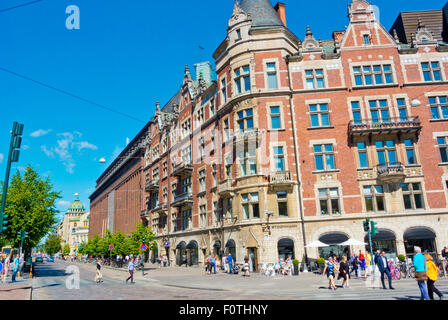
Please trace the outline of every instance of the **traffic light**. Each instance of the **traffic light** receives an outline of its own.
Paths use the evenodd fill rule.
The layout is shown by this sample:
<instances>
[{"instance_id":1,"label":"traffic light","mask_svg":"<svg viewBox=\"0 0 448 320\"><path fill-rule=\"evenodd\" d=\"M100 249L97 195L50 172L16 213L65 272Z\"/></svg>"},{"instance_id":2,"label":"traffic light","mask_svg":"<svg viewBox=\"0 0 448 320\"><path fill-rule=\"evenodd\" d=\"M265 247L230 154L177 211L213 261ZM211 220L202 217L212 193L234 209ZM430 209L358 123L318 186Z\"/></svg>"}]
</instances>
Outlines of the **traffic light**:
<instances>
[{"instance_id":1,"label":"traffic light","mask_svg":"<svg viewBox=\"0 0 448 320\"><path fill-rule=\"evenodd\" d=\"M4 213L2 216L3 218L1 224L1 228L0 232L3 232L7 230L7 226L8 222L7 218L9 217L8 215Z\"/></svg>"},{"instance_id":2,"label":"traffic light","mask_svg":"<svg viewBox=\"0 0 448 320\"><path fill-rule=\"evenodd\" d=\"M373 221L371 221L371 233L372 237L378 234L379 232L377 230L377 223Z\"/></svg>"},{"instance_id":3,"label":"traffic light","mask_svg":"<svg viewBox=\"0 0 448 320\"><path fill-rule=\"evenodd\" d=\"M364 227L364 231L367 232L370 230L370 221L371 220L367 219L363 222Z\"/></svg>"},{"instance_id":4,"label":"traffic light","mask_svg":"<svg viewBox=\"0 0 448 320\"><path fill-rule=\"evenodd\" d=\"M142 239L143 240L143 244L146 244L146 238L144 235Z\"/></svg>"}]
</instances>

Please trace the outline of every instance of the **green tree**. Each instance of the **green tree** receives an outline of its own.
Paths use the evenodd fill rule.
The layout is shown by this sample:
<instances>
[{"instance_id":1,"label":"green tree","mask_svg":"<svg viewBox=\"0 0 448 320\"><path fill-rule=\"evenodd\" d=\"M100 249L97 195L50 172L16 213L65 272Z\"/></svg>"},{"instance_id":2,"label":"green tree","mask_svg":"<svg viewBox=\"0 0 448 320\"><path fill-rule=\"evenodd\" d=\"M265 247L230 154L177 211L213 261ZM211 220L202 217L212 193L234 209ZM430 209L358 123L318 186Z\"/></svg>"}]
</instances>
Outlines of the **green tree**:
<instances>
[{"instance_id":1,"label":"green tree","mask_svg":"<svg viewBox=\"0 0 448 320\"><path fill-rule=\"evenodd\" d=\"M141 253L140 248L143 238L145 238L145 243L148 249L146 250L152 250L156 245L156 241L154 240L155 236L151 229L142 225L142 223L138 223L136 230L128 236L128 247L129 245L128 251L130 254L137 255Z\"/></svg>"},{"instance_id":2,"label":"green tree","mask_svg":"<svg viewBox=\"0 0 448 320\"><path fill-rule=\"evenodd\" d=\"M114 247L113 251L113 255L125 255L129 253L129 241L127 240L127 236L123 233L119 231L118 231L113 235L112 242L112 243Z\"/></svg>"},{"instance_id":3,"label":"green tree","mask_svg":"<svg viewBox=\"0 0 448 320\"><path fill-rule=\"evenodd\" d=\"M66 244L63 249L63 255L65 256L69 255L71 250L70 251L70 246L67 244Z\"/></svg>"},{"instance_id":4,"label":"green tree","mask_svg":"<svg viewBox=\"0 0 448 320\"><path fill-rule=\"evenodd\" d=\"M56 234L50 234L45 244L44 248L46 253L50 255L52 255L62 250L61 241L62 241L61 237Z\"/></svg>"},{"instance_id":5,"label":"green tree","mask_svg":"<svg viewBox=\"0 0 448 320\"><path fill-rule=\"evenodd\" d=\"M30 252L32 248L37 246L41 240L51 231L55 230L57 220L56 216L58 212L55 207L57 200L61 198L60 193L53 190L53 185L49 178L41 178L37 171L28 165L23 175L18 170L12 178L8 191L5 209L5 213L9 216L8 219L7 229L4 233L5 237L16 247L20 247L20 233L23 229L27 234L23 245L25 252Z\"/></svg>"}]
</instances>

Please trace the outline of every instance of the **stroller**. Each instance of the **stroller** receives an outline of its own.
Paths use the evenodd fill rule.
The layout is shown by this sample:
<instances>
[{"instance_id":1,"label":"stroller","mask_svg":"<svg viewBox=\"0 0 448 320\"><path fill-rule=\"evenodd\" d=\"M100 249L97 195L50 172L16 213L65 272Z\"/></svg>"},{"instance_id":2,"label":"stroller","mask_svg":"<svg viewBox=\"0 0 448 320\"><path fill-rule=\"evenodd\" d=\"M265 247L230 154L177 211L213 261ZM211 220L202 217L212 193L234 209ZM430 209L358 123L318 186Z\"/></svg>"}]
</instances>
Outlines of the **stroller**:
<instances>
[{"instance_id":1,"label":"stroller","mask_svg":"<svg viewBox=\"0 0 448 320\"><path fill-rule=\"evenodd\" d=\"M238 265L234 265L232 269L232 274L238 274L240 270L240 267Z\"/></svg>"}]
</instances>

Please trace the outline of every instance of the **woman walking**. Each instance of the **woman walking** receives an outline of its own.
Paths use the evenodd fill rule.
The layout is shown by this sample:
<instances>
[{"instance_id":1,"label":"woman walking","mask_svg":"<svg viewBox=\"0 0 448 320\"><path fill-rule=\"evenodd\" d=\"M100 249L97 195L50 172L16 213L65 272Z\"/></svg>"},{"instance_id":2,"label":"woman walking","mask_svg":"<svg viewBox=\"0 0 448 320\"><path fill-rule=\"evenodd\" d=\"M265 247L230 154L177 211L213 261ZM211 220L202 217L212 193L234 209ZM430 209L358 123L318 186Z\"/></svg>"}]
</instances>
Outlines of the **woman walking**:
<instances>
[{"instance_id":1,"label":"woman walking","mask_svg":"<svg viewBox=\"0 0 448 320\"><path fill-rule=\"evenodd\" d=\"M327 275L327 277L329 280L329 289L337 290L336 286L335 285L335 280L334 278L335 274L335 270L336 268L332 257L330 257L328 261L325 265L324 271L323 273Z\"/></svg>"},{"instance_id":2,"label":"woman walking","mask_svg":"<svg viewBox=\"0 0 448 320\"><path fill-rule=\"evenodd\" d=\"M249 258L246 256L244 259L244 266L243 268L244 272L243 276L250 277L249 262Z\"/></svg>"},{"instance_id":3,"label":"woman walking","mask_svg":"<svg viewBox=\"0 0 448 320\"><path fill-rule=\"evenodd\" d=\"M100 258L96 263L96 270L95 283L101 283L103 282L102 278L102 274L101 272L102 264L101 266L102 261Z\"/></svg>"},{"instance_id":4,"label":"woman walking","mask_svg":"<svg viewBox=\"0 0 448 320\"><path fill-rule=\"evenodd\" d=\"M341 261L340 264L338 280L343 279L342 287L345 288L350 288L349 283L350 276L349 271L350 273L349 265L347 261L347 257L345 256L343 256Z\"/></svg>"},{"instance_id":5,"label":"woman walking","mask_svg":"<svg viewBox=\"0 0 448 320\"><path fill-rule=\"evenodd\" d=\"M428 278L427 283L428 293L430 300L434 300L434 293L435 293L439 296L440 300L445 300L443 294L436 288L434 284L437 280L439 272L437 267L433 261L433 259L431 255L427 254L425 256L427 263L427 276Z\"/></svg>"},{"instance_id":6,"label":"woman walking","mask_svg":"<svg viewBox=\"0 0 448 320\"><path fill-rule=\"evenodd\" d=\"M2 279L4 284L5 283L8 275L8 273L10 266L10 261L11 255L8 255L5 260L4 267L3 279Z\"/></svg>"}]
</instances>

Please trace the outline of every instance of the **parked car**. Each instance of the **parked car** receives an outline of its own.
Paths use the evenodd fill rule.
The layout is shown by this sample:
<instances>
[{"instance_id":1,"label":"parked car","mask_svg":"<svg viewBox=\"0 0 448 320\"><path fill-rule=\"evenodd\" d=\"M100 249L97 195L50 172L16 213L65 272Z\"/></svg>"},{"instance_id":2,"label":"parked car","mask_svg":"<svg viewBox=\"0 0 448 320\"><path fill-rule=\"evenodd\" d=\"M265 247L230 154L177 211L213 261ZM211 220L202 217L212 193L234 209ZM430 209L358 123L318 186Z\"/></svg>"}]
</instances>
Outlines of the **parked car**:
<instances>
[{"instance_id":1,"label":"parked car","mask_svg":"<svg viewBox=\"0 0 448 320\"><path fill-rule=\"evenodd\" d=\"M36 257L36 263L43 263L44 262L42 257L41 256L37 256L39 257Z\"/></svg>"},{"instance_id":2,"label":"parked car","mask_svg":"<svg viewBox=\"0 0 448 320\"><path fill-rule=\"evenodd\" d=\"M54 263L55 262L54 257L50 256L49 258L48 256L48 262L53 262Z\"/></svg>"}]
</instances>

